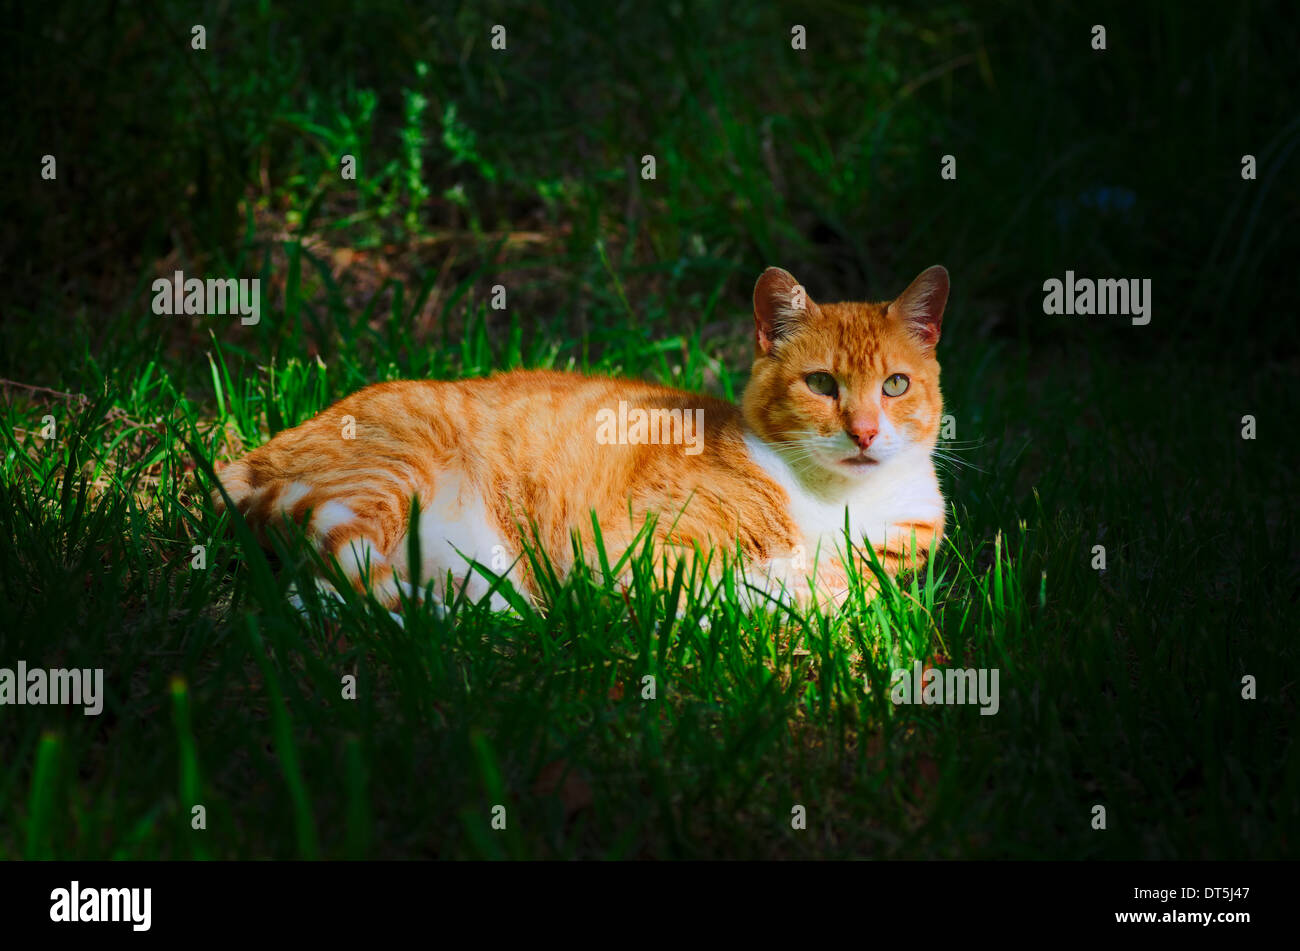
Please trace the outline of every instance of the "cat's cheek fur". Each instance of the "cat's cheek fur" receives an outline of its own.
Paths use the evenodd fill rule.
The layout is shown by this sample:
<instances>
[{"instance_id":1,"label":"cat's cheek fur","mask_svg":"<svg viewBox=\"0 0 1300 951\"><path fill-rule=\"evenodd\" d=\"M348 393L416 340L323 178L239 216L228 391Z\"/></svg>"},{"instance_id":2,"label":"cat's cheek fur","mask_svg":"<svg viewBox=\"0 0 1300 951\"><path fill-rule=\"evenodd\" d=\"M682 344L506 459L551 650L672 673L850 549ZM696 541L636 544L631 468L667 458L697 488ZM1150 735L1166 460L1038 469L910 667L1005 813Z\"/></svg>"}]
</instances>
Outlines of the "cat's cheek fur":
<instances>
[{"instance_id":1,"label":"cat's cheek fur","mask_svg":"<svg viewBox=\"0 0 1300 951\"><path fill-rule=\"evenodd\" d=\"M937 385L926 379L921 382L916 398L901 405L898 417L899 428L906 432L912 442L932 447L938 435L941 421L942 407L942 398Z\"/></svg>"}]
</instances>

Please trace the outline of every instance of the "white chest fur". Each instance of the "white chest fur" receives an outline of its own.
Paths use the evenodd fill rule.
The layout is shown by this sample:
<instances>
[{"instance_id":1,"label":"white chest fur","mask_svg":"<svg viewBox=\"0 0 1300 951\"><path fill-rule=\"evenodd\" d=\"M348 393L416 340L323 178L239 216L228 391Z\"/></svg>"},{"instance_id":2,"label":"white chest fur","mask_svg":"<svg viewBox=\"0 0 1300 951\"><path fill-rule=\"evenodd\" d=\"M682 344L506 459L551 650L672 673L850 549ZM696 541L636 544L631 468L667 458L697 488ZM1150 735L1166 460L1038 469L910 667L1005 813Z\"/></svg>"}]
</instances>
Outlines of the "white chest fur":
<instances>
[{"instance_id":1,"label":"white chest fur","mask_svg":"<svg viewBox=\"0 0 1300 951\"><path fill-rule=\"evenodd\" d=\"M779 452L753 434L747 434L745 440L752 459L765 473L785 490L791 500L789 514L803 536L808 552L831 553L842 549L847 517L850 536L859 546L865 540L874 545L882 544L891 526L901 523L937 521L944 512L944 503L928 450L922 446L900 452L854 482L833 490L817 491L811 490Z\"/></svg>"}]
</instances>

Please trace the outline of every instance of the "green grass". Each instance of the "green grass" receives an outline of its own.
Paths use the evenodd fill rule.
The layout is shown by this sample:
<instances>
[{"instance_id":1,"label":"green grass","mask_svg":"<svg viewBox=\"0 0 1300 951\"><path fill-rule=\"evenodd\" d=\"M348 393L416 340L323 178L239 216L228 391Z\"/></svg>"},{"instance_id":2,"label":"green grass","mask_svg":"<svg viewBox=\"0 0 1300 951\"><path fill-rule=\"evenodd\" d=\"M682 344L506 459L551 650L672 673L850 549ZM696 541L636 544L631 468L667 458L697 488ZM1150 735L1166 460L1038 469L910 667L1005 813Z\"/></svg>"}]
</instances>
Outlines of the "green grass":
<instances>
[{"instance_id":1,"label":"green grass","mask_svg":"<svg viewBox=\"0 0 1300 951\"><path fill-rule=\"evenodd\" d=\"M105 666L109 694L102 719L50 708L22 722L4 770L5 854L109 857L272 856L1200 856L1284 853L1274 832L1298 779L1293 761L1278 755L1287 708L1280 672L1293 663L1293 648L1264 635L1285 623L1273 592L1286 585L1294 526L1270 524L1249 502L1295 486L1261 484L1243 463L1232 419L1211 447L1188 445L1183 468L1202 467L1191 485L1162 477L1140 447L1116 461L1115 439L1134 438L1153 380L1119 373L1088 400L1097 426L1023 434L1023 422L965 454L975 464L945 479L955 509L951 543L927 570L867 605L860 593L838 616L743 615L699 579L665 577L641 554L627 595L589 574L546 583L541 608L519 599L512 614L457 600L443 618L428 604L408 604L403 628L366 597L298 617L284 597L316 567L300 547L281 550L279 573L253 545L216 521L197 491L187 441L213 453L216 433L276 414L288 424L346 389L360 368L311 366L224 390L213 419L188 418L167 371L154 369L149 393L117 397L112 404L168 425L141 429L93 404L80 412L55 412L65 436L43 444L30 433L35 410L11 403L2 428L8 448L0 519L19 544L5 549L6 657ZM938 654L958 665L1001 669L1001 711L987 718L972 708L894 707L887 699L890 669ZM993 419L1068 418L1082 396L963 367L955 360L952 389L978 388ZM656 347L629 348L610 363L658 377ZM577 789L553 795L537 779L545 769L569 769ZM491 804L508 807L507 835L486 831ZM1222 560L1227 531L1249 532L1251 545ZM1108 805L1110 834L1089 829L1091 804ZM1240 700L1240 676L1260 678L1260 700ZM1179 519L1194 497L1216 500L1201 518ZM809 831L790 830L791 806L809 808ZM1107 544L1108 571L1090 569L1092 544ZM188 829L194 803L207 807L207 832ZM206 569L191 569L191 545L208 545ZM343 699L343 675L357 676L357 700ZM656 677L656 700L641 699L645 675ZM1162 424L1196 426L1194 409Z\"/></svg>"},{"instance_id":2,"label":"green grass","mask_svg":"<svg viewBox=\"0 0 1300 951\"><path fill-rule=\"evenodd\" d=\"M207 58L184 51L191 13L164 2L144 21L99 12L80 30L78 70L40 72L78 19L73 6L20 14L34 48L11 59L35 98L0 163L58 150L61 182L23 196L0 250L14 264L0 344L0 665L104 667L107 695L102 717L63 707L0 707L0 856L8 858L820 857L1249 858L1293 855L1300 826L1300 759L1293 750L1298 466L1286 431L1300 410L1294 321L1288 320L1295 203L1294 31L1265 3L1225 20L985 3L905 13L888 7L727 11L686 3L657 15L519 4L486 14L450 7L419 20L403 3L319 4L310 18L267 4L243 21L210 16ZM295 612L284 595L321 567L301 545L262 554L240 524L213 515L208 468L376 379L465 377L522 365L619 373L736 398L751 354L748 290L764 265L788 266L818 298L887 297L935 261L954 274L940 356L957 460L943 466L952 530L936 560L868 604L860 589L840 614L742 613L703 579L673 576L638 553L626 593L589 571L544 582L541 604L406 603L401 624L364 596ZM151 315L148 282L179 267L192 274L260 277L268 293L261 323ZM1154 278L1153 324L1042 316L1040 282L1066 271ZM939 664L1000 669L1000 708L894 706L889 670L936 657ZM1079 197L1102 185L1133 190L1138 203L1126 219ZM1111 25L1107 59L1081 54L1093 18ZM510 25L511 56L491 58L484 37L498 19ZM809 56L788 51L793 22L809 25ZM1240 182L1239 154L1259 153L1260 180ZM340 153L359 155L358 181L338 179ZM939 181L939 155L958 155L958 182ZM147 104L128 65L156 77ZM505 312L487 306L496 283L509 289ZM638 177L645 153L657 156L658 179ZM1258 439L1241 439L1242 415L1258 418ZM1258 700L1242 700L1242 676L1258 678ZM1108 829L1091 828L1093 805L1107 806ZM807 829L791 829L792 806L807 807ZM1106 546L1107 570L1091 568L1095 544Z\"/></svg>"}]
</instances>

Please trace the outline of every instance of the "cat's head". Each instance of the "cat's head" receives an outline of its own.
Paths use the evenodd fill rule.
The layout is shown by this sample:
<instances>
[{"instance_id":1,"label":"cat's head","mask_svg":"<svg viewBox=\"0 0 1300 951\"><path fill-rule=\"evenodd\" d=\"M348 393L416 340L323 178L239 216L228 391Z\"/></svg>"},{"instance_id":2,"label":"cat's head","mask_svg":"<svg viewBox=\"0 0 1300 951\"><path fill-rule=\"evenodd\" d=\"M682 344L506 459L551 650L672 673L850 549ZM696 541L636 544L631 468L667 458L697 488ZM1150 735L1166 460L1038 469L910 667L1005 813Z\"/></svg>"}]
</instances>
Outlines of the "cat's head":
<instances>
[{"instance_id":1,"label":"cat's head","mask_svg":"<svg viewBox=\"0 0 1300 951\"><path fill-rule=\"evenodd\" d=\"M939 265L924 270L896 300L878 303L816 303L788 271L770 267L759 277L754 290L757 356L742 402L746 422L756 434L775 447L800 468L851 481L867 478L890 460L905 453L930 451L936 443L942 409L936 348L949 289L948 272Z\"/></svg>"}]
</instances>

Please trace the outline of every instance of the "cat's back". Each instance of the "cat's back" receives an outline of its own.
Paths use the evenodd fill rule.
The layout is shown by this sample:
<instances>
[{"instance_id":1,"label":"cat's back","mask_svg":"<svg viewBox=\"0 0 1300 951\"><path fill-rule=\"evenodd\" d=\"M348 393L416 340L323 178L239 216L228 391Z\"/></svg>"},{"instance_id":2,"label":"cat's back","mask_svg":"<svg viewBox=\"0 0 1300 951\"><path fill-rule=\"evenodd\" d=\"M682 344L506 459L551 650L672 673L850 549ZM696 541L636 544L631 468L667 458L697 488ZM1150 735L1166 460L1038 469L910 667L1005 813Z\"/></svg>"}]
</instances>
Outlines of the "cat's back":
<instances>
[{"instance_id":1,"label":"cat's back","mask_svg":"<svg viewBox=\"0 0 1300 951\"><path fill-rule=\"evenodd\" d=\"M524 464L544 458L588 458L593 465L629 456L617 448L630 450L630 456L659 455L655 448L676 447L677 454L693 460L710 447L734 451L743 447L743 424L739 408L725 400L640 380L549 370L515 370L459 380L408 380L374 383L339 401L297 427L283 431L254 454L268 456L311 448L341 452L357 449L384 452L423 450Z\"/></svg>"},{"instance_id":2,"label":"cat's back","mask_svg":"<svg viewBox=\"0 0 1300 951\"><path fill-rule=\"evenodd\" d=\"M570 529L587 530L594 511L612 544L629 541L629 523L651 512L664 514L680 539L727 541L741 536L757 552L771 539L790 536L785 493L751 459L739 408L725 400L642 381L551 371L511 371L480 378L450 381L397 381L374 384L343 399L300 426L287 430L220 473L225 489L255 524L268 523L279 511L298 519L315 510L332 517L377 509L390 523L375 548L386 557L406 518L411 497L419 495L433 536L452 538L476 550L483 526L510 540L520 517L530 519L551 556L565 559Z\"/></svg>"},{"instance_id":3,"label":"cat's back","mask_svg":"<svg viewBox=\"0 0 1300 951\"><path fill-rule=\"evenodd\" d=\"M676 434L678 415L702 422L708 434L741 438L741 416L738 406L714 397L639 380L550 370L516 370L460 380L393 381L370 385L329 408L321 416L345 414L398 426L422 420L445 419L455 423L461 435L498 433L504 439L527 439L530 433L577 439L580 431L590 431L594 442L603 420L626 421L631 413L634 440L639 411L649 412L648 423L669 419Z\"/></svg>"},{"instance_id":4,"label":"cat's back","mask_svg":"<svg viewBox=\"0 0 1300 951\"><path fill-rule=\"evenodd\" d=\"M585 529L594 510L611 541L628 527L629 506L635 520L652 511L663 515L678 539L727 542L740 536L752 550L763 550L771 539L788 539L792 534L785 493L752 459L740 408L723 399L643 381L550 371L517 371L456 383L447 391L465 425L447 468L460 471L483 497L500 500L504 511L527 513L536 521L549 551L563 557L570 528Z\"/></svg>"}]
</instances>

